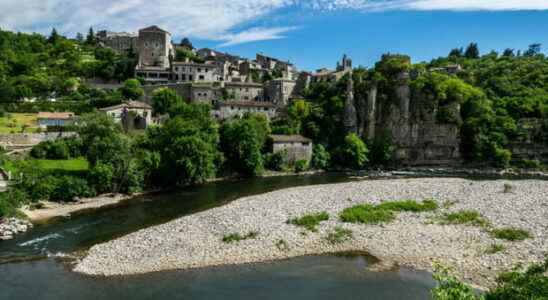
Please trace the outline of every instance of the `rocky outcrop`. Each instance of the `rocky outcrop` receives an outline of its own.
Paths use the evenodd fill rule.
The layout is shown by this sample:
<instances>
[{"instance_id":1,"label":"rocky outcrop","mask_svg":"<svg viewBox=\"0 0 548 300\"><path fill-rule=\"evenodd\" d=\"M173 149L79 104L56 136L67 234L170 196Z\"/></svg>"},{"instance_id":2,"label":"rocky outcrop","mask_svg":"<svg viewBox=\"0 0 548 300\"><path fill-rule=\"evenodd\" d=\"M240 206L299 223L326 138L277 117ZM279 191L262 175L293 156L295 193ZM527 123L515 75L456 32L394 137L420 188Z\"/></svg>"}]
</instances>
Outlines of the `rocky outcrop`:
<instances>
[{"instance_id":1,"label":"rocky outcrop","mask_svg":"<svg viewBox=\"0 0 548 300\"><path fill-rule=\"evenodd\" d=\"M460 163L460 141L458 124L446 124L438 122L437 117L438 107L432 105L431 101L419 101L411 97L411 93L409 85L409 75L405 73L398 76L398 84L394 89L394 94L391 99L385 95L379 95L376 86L370 88L367 97L367 117L364 131L366 138L371 139L389 134L395 149L395 159L402 164L411 165L448 165ZM453 109L461 110L457 106Z\"/></svg>"},{"instance_id":2,"label":"rocky outcrop","mask_svg":"<svg viewBox=\"0 0 548 300\"><path fill-rule=\"evenodd\" d=\"M8 240L13 239L16 234L23 233L32 228L34 226L28 221L15 218L8 218L10 219L0 220L0 240Z\"/></svg>"}]
</instances>

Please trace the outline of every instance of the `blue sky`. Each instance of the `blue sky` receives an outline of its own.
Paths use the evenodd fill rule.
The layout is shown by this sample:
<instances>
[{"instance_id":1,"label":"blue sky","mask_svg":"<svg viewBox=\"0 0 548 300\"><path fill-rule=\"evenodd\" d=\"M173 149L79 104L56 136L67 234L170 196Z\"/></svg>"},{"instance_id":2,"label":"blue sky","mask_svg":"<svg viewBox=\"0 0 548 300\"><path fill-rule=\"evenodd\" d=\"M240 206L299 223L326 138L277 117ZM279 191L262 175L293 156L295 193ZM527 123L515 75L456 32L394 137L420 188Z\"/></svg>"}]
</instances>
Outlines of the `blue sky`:
<instances>
[{"instance_id":1,"label":"blue sky","mask_svg":"<svg viewBox=\"0 0 548 300\"><path fill-rule=\"evenodd\" d=\"M77 1L55 0L0 0L0 28L18 31L49 33L54 26L62 33L71 36L78 32L86 32L88 27L135 32L140 28L155 24L171 32L177 42L184 36L189 36L197 47L210 47L248 57L254 57L256 51L292 61L301 69L312 70L322 67L333 67L344 52L352 57L355 65L372 66L382 53L388 52L409 54L417 62L447 54L450 49L459 46L465 46L472 41L478 42L482 52L507 48L524 49L531 43L543 43L548 50L548 0L81 0Z\"/></svg>"}]
</instances>

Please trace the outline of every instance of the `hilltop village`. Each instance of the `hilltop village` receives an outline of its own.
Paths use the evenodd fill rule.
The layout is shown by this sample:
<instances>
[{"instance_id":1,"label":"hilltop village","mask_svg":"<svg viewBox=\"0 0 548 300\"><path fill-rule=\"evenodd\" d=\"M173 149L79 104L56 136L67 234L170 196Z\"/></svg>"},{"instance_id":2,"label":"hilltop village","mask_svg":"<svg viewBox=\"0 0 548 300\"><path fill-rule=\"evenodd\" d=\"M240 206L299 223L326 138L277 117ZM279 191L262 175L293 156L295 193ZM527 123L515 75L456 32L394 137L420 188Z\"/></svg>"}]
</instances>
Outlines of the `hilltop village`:
<instances>
[{"instance_id":1,"label":"hilltop village","mask_svg":"<svg viewBox=\"0 0 548 300\"><path fill-rule=\"evenodd\" d=\"M145 82L145 93L144 100L148 102L154 90L161 87L167 87L176 91L178 95L191 102L210 104L214 108L213 113L217 119L226 119L249 112L261 112L272 118L283 112L285 107L294 99L303 98L302 92L313 82L327 81L335 82L352 71L352 60L344 56L337 66L335 70L321 69L314 73L300 72L293 63L258 53L255 59L249 59L206 48L196 50L186 38L182 44L172 44L172 34L156 25L138 30L138 34L99 31L96 36L103 45L121 53L135 50L138 55L138 63L135 70L135 76Z\"/></svg>"}]
</instances>

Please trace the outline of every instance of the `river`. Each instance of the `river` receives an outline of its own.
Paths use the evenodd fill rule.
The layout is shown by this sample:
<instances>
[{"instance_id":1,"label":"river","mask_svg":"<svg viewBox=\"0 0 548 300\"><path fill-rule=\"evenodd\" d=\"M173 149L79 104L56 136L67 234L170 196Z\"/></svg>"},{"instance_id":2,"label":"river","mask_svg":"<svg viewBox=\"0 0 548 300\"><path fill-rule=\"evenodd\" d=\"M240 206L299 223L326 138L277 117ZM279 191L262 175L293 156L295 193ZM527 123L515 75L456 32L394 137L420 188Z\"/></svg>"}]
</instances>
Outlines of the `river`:
<instances>
[{"instance_id":1,"label":"river","mask_svg":"<svg viewBox=\"0 0 548 300\"><path fill-rule=\"evenodd\" d=\"M322 176L277 177L213 183L185 189L176 193L147 196L129 201L120 207L96 211L40 225L13 240L0 242L0 299L231 299L370 299L429 299L434 282L429 274L404 268L388 272L373 272L365 270L372 260L362 256L314 256L297 258L278 262L165 272L144 275L109 278L92 278L71 272L67 258L73 252L87 249L91 246L143 228L163 223L179 217L221 205L241 197L296 186L342 182L352 180L342 175L320 175Z\"/></svg>"}]
</instances>

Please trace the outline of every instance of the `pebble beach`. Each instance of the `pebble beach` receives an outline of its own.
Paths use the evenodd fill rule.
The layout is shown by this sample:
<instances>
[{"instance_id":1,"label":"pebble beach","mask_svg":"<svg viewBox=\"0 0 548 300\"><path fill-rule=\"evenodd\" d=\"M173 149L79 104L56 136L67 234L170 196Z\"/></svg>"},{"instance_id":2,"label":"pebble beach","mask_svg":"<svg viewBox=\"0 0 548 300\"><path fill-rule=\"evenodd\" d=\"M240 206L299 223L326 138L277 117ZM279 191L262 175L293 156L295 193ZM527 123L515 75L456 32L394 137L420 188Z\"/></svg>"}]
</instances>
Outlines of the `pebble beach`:
<instances>
[{"instance_id":1,"label":"pebble beach","mask_svg":"<svg viewBox=\"0 0 548 300\"><path fill-rule=\"evenodd\" d=\"M369 180L345 183L291 188L239 199L223 206L180 218L164 224L144 229L111 241L93 246L74 268L76 272L97 276L131 275L162 271L270 261L300 256L349 251L363 251L379 259L382 269L403 265L430 271L435 262L452 268L459 278L480 287L492 287L499 272L511 269L516 265L542 261L548 250L548 182L541 180L471 180L455 178L420 178L407 179ZM408 199L419 201L435 199L440 207L434 211L418 213L402 212L391 222L382 224L367 224L343 223L339 218L339 213L346 208L365 203L375 204ZM489 228L469 225L449 225L436 221L445 214L463 210L477 211L490 222ZM329 214L329 220L319 223L316 233L288 223L289 219L324 211ZM490 233L491 229L513 227L527 230L532 237L521 241L510 241L494 238ZM340 243L332 243L325 238L337 227L352 230L352 238ZM255 231L256 237L232 243L223 242L223 237L234 232L242 235ZM492 244L503 245L503 250L492 255L485 252Z\"/></svg>"}]
</instances>

